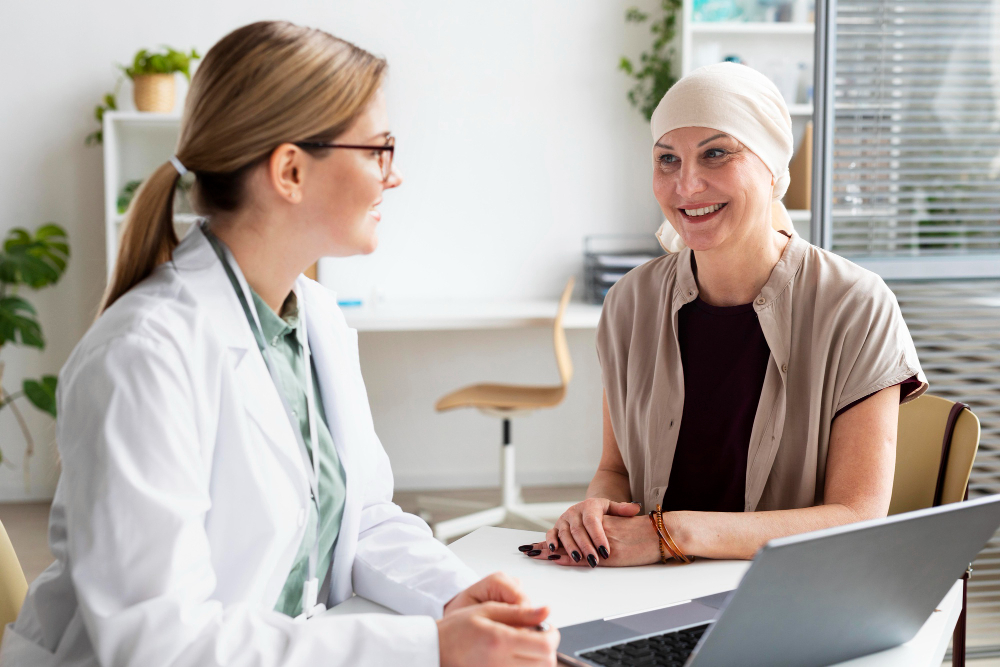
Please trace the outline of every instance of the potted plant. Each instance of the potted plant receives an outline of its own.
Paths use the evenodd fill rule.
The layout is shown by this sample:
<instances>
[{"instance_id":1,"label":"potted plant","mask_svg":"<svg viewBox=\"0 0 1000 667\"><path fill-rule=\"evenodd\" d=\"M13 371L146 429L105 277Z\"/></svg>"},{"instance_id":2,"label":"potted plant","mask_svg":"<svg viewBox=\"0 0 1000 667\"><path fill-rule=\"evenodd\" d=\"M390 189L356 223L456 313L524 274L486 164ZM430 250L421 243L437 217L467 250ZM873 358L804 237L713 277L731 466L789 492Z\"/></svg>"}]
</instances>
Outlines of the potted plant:
<instances>
[{"instance_id":1,"label":"potted plant","mask_svg":"<svg viewBox=\"0 0 1000 667\"><path fill-rule=\"evenodd\" d=\"M0 352L8 343L44 349L45 340L33 306L19 291L21 287L39 289L56 283L65 272L70 252L66 231L56 224L49 223L39 227L33 234L22 228L10 229L0 254ZM5 388L3 382L4 363L0 360L0 412L9 406L25 438L24 472L26 487L28 483L28 460L33 452L33 440L17 404L18 399L25 398L37 408L55 418L56 414L55 394L57 383L56 376L46 375L39 379L23 379L20 390L12 393ZM4 455L0 449L0 461Z\"/></svg>"},{"instance_id":2,"label":"potted plant","mask_svg":"<svg viewBox=\"0 0 1000 667\"><path fill-rule=\"evenodd\" d=\"M133 81L135 106L139 111L162 112L173 111L175 98L175 73L180 72L190 81L190 65L192 61L201 58L194 48L188 53L181 52L169 47L165 47L165 52L155 53L142 49L136 53L131 66L122 68L127 76Z\"/></svg>"}]
</instances>

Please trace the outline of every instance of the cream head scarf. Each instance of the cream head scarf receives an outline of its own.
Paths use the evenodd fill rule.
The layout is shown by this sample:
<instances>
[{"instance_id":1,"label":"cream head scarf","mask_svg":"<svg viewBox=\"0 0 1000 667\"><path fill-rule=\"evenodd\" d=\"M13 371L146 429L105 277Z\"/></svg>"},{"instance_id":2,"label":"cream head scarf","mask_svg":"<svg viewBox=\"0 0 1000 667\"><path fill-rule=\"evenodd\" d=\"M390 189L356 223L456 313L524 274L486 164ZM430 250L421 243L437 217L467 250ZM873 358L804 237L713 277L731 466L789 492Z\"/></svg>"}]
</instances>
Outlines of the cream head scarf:
<instances>
[{"instance_id":1,"label":"cream head scarf","mask_svg":"<svg viewBox=\"0 0 1000 667\"><path fill-rule=\"evenodd\" d=\"M785 103L775 85L762 74L745 65L725 62L701 67L679 81L665 94L651 117L651 127L654 144L666 133L682 127L706 127L728 134L740 142L761 159L774 177L772 212L772 226L791 232L793 227L781 200L787 190L789 182L788 166L793 152L793 140L791 118ZM677 252L686 246L666 219L655 235L666 252Z\"/></svg>"}]
</instances>

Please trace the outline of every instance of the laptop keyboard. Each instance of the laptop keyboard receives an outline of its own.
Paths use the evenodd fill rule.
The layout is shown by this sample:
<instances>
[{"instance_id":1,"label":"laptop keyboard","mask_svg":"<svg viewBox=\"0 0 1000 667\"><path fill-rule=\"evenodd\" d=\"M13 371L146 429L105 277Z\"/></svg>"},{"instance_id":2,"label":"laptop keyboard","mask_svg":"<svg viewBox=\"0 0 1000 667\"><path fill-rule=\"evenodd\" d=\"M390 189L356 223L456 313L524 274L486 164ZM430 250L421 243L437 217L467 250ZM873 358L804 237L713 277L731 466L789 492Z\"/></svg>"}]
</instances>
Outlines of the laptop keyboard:
<instances>
[{"instance_id":1,"label":"laptop keyboard","mask_svg":"<svg viewBox=\"0 0 1000 667\"><path fill-rule=\"evenodd\" d=\"M582 658L606 667L682 667L709 625L705 624L677 631L670 632L603 648L599 650L580 654Z\"/></svg>"}]
</instances>

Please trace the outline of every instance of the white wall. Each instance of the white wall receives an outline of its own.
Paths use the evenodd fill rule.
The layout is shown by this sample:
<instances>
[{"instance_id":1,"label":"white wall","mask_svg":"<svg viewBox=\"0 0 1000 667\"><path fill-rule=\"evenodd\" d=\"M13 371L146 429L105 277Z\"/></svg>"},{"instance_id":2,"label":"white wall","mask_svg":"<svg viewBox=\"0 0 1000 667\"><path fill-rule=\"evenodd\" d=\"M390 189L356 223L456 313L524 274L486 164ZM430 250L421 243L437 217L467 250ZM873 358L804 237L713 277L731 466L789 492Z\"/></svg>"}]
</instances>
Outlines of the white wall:
<instances>
[{"instance_id":1,"label":"white wall","mask_svg":"<svg viewBox=\"0 0 1000 667\"><path fill-rule=\"evenodd\" d=\"M624 25L625 2L605 0L513 1L501 3L390 0L201 2L176 0L167 7L126 1L21 2L0 3L0 55L4 61L0 126L5 129L0 162L0 231L54 220L68 229L74 253L64 283L33 296L50 343L43 353L5 346L6 385L18 386L22 377L56 372L91 322L104 286L101 151L83 146L83 137L96 128L91 109L116 78L113 62L127 62L138 48L165 44L204 51L231 29L256 19L281 18L326 29L388 58L391 70L386 92L405 185L385 197L380 249L373 256L325 263L323 277L343 295L369 298L375 289L387 299L436 296L500 298L556 297L567 275L580 272L582 236L593 232L653 232L659 213L650 193L647 125L625 100L628 81L615 67L622 52L634 55L648 43L646 29ZM476 414L435 415L429 407L438 394L467 382L491 379L548 382L555 380L549 331L534 329L515 332L426 334L368 334L361 337L362 362L377 424L399 480L407 486L486 484L495 473L499 425ZM564 407L515 424L514 437L522 446L522 471L529 482L586 480L599 452L600 398L592 332L571 332L570 341L579 372ZM13 467L0 467L0 500L51 496L58 475L51 421L24 404L38 446L28 490L20 473L22 442L10 411L0 411L0 447Z\"/></svg>"}]
</instances>

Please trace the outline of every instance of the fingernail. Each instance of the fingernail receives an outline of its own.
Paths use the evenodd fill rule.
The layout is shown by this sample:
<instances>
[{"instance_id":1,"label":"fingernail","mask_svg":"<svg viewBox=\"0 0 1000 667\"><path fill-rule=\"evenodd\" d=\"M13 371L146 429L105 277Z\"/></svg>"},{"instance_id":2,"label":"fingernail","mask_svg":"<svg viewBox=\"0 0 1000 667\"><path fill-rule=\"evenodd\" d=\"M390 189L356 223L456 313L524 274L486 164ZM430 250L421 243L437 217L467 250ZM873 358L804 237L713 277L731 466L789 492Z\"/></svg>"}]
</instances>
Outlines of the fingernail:
<instances>
[{"instance_id":1,"label":"fingernail","mask_svg":"<svg viewBox=\"0 0 1000 667\"><path fill-rule=\"evenodd\" d=\"M595 568L597 565L597 561L596 557L592 554L588 554L587 556L587 560L591 568Z\"/></svg>"},{"instance_id":2,"label":"fingernail","mask_svg":"<svg viewBox=\"0 0 1000 667\"><path fill-rule=\"evenodd\" d=\"M527 545L522 545L518 547L518 550L523 553L531 550L534 548L532 544L525 544Z\"/></svg>"},{"instance_id":3,"label":"fingernail","mask_svg":"<svg viewBox=\"0 0 1000 667\"><path fill-rule=\"evenodd\" d=\"M549 543L548 547L550 551L555 551L556 547L554 543Z\"/></svg>"},{"instance_id":4,"label":"fingernail","mask_svg":"<svg viewBox=\"0 0 1000 667\"><path fill-rule=\"evenodd\" d=\"M533 549L527 552L526 551L526 555L530 557L534 557L540 555L541 551L537 549Z\"/></svg>"},{"instance_id":5,"label":"fingernail","mask_svg":"<svg viewBox=\"0 0 1000 667\"><path fill-rule=\"evenodd\" d=\"M570 554L575 562L580 562L581 558L581 556L578 551L574 551Z\"/></svg>"},{"instance_id":6,"label":"fingernail","mask_svg":"<svg viewBox=\"0 0 1000 667\"><path fill-rule=\"evenodd\" d=\"M606 547L602 545L598 548L598 552L600 556L604 559L608 559L609 557L609 553Z\"/></svg>"},{"instance_id":7,"label":"fingernail","mask_svg":"<svg viewBox=\"0 0 1000 667\"><path fill-rule=\"evenodd\" d=\"M557 554L552 554L548 556L548 560L556 560L560 558L561 556Z\"/></svg>"}]
</instances>

